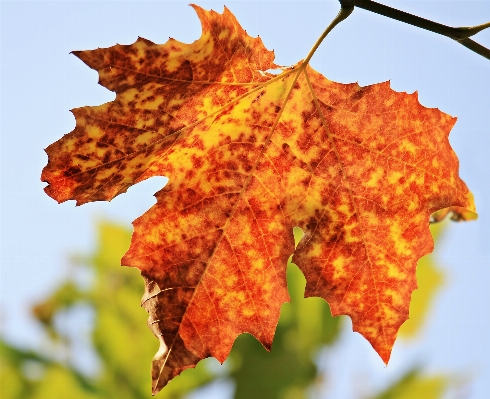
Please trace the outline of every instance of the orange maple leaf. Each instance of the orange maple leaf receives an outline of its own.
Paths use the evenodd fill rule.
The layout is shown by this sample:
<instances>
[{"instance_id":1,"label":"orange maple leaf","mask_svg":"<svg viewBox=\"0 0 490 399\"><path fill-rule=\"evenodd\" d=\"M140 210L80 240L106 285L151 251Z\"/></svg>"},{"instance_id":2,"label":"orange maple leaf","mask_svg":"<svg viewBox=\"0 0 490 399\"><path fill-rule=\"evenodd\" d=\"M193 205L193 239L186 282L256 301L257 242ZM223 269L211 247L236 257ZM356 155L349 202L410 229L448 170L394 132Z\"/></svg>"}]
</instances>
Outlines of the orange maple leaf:
<instances>
[{"instance_id":1,"label":"orange maple leaf","mask_svg":"<svg viewBox=\"0 0 490 399\"><path fill-rule=\"evenodd\" d=\"M471 194L458 175L458 161L449 144L448 135L456 118L418 104L417 95L394 92L387 82L366 87L332 82L302 62L276 76L266 71L276 66L273 52L267 50L260 39L249 37L226 7L222 15L194 6L204 28L200 39L189 45L171 39L162 46L140 38L133 44L73 53L99 74L99 83L117 94L115 101L100 106L76 108L76 129L46 149L49 159L41 178L50 184L44 190L59 202L75 199L78 205L95 200L110 200L132 185L153 176L169 176L169 184L156 194L157 203L135 222L132 243L121 263L139 268L147 284L142 304L149 313L149 326L161 343L153 362L153 393L158 392L168 381L204 357L213 356L223 363L239 333L252 333L265 347L270 349L282 304L289 301L286 283L286 265L290 254L307 278L306 296L320 296L327 300L334 315L345 314L352 318L354 330L366 337L384 361L388 362L398 329L407 318L411 293L416 288L415 271L417 260L434 249L429 229L429 215L443 208L464 209L460 214L472 215L475 210ZM300 226L306 234L294 251L293 227Z\"/></svg>"}]
</instances>

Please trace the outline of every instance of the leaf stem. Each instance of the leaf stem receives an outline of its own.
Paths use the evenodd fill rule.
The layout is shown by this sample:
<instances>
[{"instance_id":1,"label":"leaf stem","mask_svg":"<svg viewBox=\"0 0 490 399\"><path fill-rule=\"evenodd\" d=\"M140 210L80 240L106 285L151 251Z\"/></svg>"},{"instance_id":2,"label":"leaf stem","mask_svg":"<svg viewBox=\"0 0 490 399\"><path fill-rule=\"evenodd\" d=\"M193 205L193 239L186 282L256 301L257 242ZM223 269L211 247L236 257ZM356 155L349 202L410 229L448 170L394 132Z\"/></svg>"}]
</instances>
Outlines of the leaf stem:
<instances>
[{"instance_id":1,"label":"leaf stem","mask_svg":"<svg viewBox=\"0 0 490 399\"><path fill-rule=\"evenodd\" d=\"M489 49L468 38L479 32L490 27L490 22L471 27L451 27L432 21L426 19L370 0L339 0L342 7L346 7L354 5L358 7L399 21L446 36L456 41L480 55L490 60L490 49Z\"/></svg>"},{"instance_id":2,"label":"leaf stem","mask_svg":"<svg viewBox=\"0 0 490 399\"><path fill-rule=\"evenodd\" d=\"M314 54L322 42L331 30L338 24L345 19L351 14L354 9L354 6L347 6L341 5L341 9L337 15L326 29L318 39L312 48L307 55L303 62L301 66L303 68L307 65Z\"/></svg>"}]
</instances>

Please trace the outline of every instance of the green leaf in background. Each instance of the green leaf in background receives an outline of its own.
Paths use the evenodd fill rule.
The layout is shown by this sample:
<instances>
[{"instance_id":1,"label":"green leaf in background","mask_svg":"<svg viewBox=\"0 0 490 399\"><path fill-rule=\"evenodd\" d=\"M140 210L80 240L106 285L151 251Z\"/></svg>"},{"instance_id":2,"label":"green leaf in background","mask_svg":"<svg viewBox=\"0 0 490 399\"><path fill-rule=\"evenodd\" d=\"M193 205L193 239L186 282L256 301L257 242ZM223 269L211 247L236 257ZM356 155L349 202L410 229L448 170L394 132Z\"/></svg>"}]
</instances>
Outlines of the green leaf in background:
<instances>
[{"instance_id":1,"label":"green leaf in background","mask_svg":"<svg viewBox=\"0 0 490 399\"><path fill-rule=\"evenodd\" d=\"M419 369L412 369L386 390L370 399L441 399L446 391L449 384L448 378L443 376L436 376L430 377L422 376Z\"/></svg>"}]
</instances>

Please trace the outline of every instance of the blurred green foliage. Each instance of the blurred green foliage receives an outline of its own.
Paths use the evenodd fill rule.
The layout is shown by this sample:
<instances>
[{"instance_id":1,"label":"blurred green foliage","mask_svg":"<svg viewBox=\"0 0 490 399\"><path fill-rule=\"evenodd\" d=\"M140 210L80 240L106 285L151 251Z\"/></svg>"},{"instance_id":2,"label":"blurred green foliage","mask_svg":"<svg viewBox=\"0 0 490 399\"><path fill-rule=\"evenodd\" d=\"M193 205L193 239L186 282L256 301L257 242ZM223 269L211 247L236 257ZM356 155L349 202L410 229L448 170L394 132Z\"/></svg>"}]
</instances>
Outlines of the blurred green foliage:
<instances>
[{"instance_id":1,"label":"blurred green foliage","mask_svg":"<svg viewBox=\"0 0 490 399\"><path fill-rule=\"evenodd\" d=\"M159 344L146 326L147 314L139 305L143 290L143 281L136 269L119 267L121 257L128 248L131 234L129 230L113 223L103 222L98 225L97 249L92 256L77 256L72 259L70 278L48 297L33 308L33 314L43 327L48 341L47 349L31 351L15 347L0 340L0 398L5 399L50 399L55 398L88 399L116 398L121 399L150 398L150 362ZM235 399L307 399L312 386L321 381L314 358L322 347L335 343L340 331L341 318L333 318L326 302L318 298L303 299L305 279L297 267L289 262L287 272L291 303L284 304L271 353L267 352L253 336L243 333L236 341L224 371L226 377L235 383ZM92 310L94 318L90 339L99 362L96 372L89 375L82 373L72 359L78 355L73 338L61 327L60 316L79 309L80 304ZM423 377L418 369L409 372L374 399L440 399L448 384L444 377ZM213 359L205 359L194 369L185 371L157 395L162 399L179 399L221 377L212 365ZM426 257L426 265L418 271L430 270L425 285L431 294L424 294L426 299L435 292L430 275L435 272ZM418 310L411 309L411 316L423 320L416 312L425 312L425 306L420 306ZM81 271L87 277L85 283L77 281ZM295 229L296 243L302 235L301 229ZM408 336L419 328L421 323L417 322Z\"/></svg>"},{"instance_id":2,"label":"blurred green foliage","mask_svg":"<svg viewBox=\"0 0 490 399\"><path fill-rule=\"evenodd\" d=\"M371 399L437 399L442 398L449 384L448 378L444 376L439 376L425 377L421 375L420 370L414 368L403 376L391 386L384 391L377 395Z\"/></svg>"}]
</instances>

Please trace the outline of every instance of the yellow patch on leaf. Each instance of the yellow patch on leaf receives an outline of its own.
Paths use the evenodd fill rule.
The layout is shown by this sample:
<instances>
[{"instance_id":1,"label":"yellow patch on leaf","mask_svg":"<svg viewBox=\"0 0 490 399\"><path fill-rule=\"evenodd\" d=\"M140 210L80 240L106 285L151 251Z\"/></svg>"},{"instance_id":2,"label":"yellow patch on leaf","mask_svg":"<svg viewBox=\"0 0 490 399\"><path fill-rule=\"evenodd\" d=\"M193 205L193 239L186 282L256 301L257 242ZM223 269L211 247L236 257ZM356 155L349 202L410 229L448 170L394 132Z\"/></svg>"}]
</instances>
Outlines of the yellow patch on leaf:
<instances>
[{"instance_id":1,"label":"yellow patch on leaf","mask_svg":"<svg viewBox=\"0 0 490 399\"><path fill-rule=\"evenodd\" d=\"M276 76L263 71L276 68L273 53L265 48L260 38L249 37L226 7L223 15L194 6L204 28L200 39L189 45L172 39L160 46L140 37L134 44L73 53L99 74L99 83L116 93L115 101L95 107L88 106L72 110L77 120L76 129L45 149L50 159L41 177L48 185L44 190L59 202L75 199L78 205L91 201L110 200L134 184L153 176L167 176L170 183L156 194L157 203L133 223L135 228L130 248L121 263L139 268L147 284L142 304L149 313L149 327L160 341L160 348L153 361L153 393L158 392L168 381L203 358L212 356L225 361L238 334L250 332L267 348L271 347L282 304L289 300L286 284L286 266L290 254L307 279L306 296L319 296L327 300L334 315L347 314L352 318L354 329L364 335L387 363L400 325L407 319L411 292L416 288L415 271L417 261L434 247L428 226L429 215L443 208L464 209L460 214L475 212L468 188L458 177L458 161L449 144L448 135L456 119L437 110L420 106L415 95L392 91L388 82L367 86L332 82L302 62ZM293 235L295 225L306 233L295 251Z\"/></svg>"}]
</instances>

